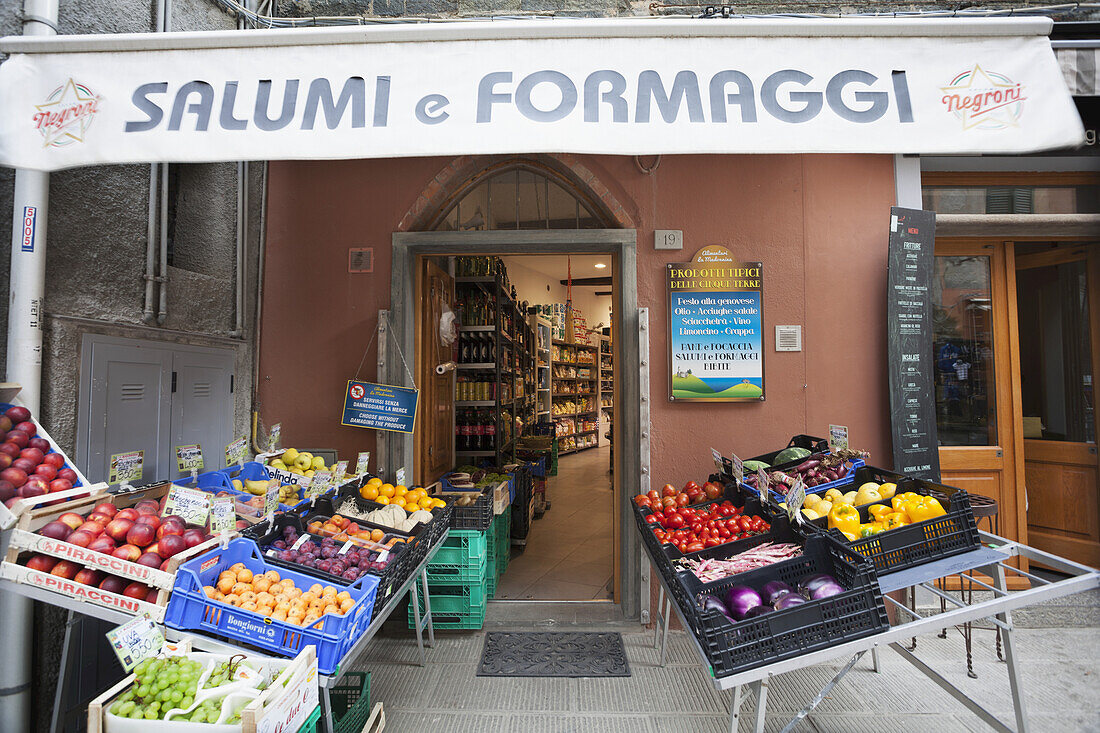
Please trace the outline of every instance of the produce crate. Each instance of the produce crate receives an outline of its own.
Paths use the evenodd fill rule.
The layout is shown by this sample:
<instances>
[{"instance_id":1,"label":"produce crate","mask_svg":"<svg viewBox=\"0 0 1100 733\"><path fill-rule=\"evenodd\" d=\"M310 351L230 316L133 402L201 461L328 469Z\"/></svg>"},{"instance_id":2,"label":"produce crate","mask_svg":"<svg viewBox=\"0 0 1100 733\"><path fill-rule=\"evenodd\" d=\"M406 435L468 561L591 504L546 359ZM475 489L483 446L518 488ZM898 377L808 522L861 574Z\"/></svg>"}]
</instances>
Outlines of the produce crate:
<instances>
[{"instance_id":1,"label":"produce crate","mask_svg":"<svg viewBox=\"0 0 1100 733\"><path fill-rule=\"evenodd\" d=\"M742 460L747 460L758 461L766 463L770 466L774 464L774 460L784 449L795 447L806 449L813 453L829 453L829 445L827 439L800 434L793 436L785 448L774 451Z\"/></svg>"},{"instance_id":2,"label":"produce crate","mask_svg":"<svg viewBox=\"0 0 1100 733\"><path fill-rule=\"evenodd\" d=\"M858 469L864 467L865 463L863 459L857 458L847 461L848 471L846 475L835 481L817 485L812 487L807 487L807 493L822 493L832 488L839 488L853 484L855 474ZM821 453L812 455L802 459L777 466L767 470L769 473L773 470L781 471L792 468L811 458L822 458L829 453ZM786 497L770 488L768 498L776 507L780 503L785 502ZM743 489L748 493L754 493L759 496L758 488L743 483Z\"/></svg>"},{"instance_id":3,"label":"produce crate","mask_svg":"<svg viewBox=\"0 0 1100 733\"><path fill-rule=\"evenodd\" d=\"M318 704L302 726L298 729L297 733L318 733L319 729L318 723L321 716L321 706Z\"/></svg>"},{"instance_id":4,"label":"produce crate","mask_svg":"<svg viewBox=\"0 0 1100 733\"><path fill-rule=\"evenodd\" d=\"M494 541L496 545L497 554L496 558L497 564L497 573L498 577L502 576L506 570L510 562L511 547L510 540L511 514L509 511L504 514L499 516L495 524L495 536Z\"/></svg>"},{"instance_id":5,"label":"produce crate","mask_svg":"<svg viewBox=\"0 0 1100 733\"><path fill-rule=\"evenodd\" d=\"M11 532L4 560L0 565L0 577L16 582L32 585L72 598L133 614L147 612L158 622L163 620L171 591L176 581L176 573L181 564L216 547L219 541L216 537L172 556L166 571L127 561L62 540L56 540L36 533L45 525L70 512L86 516L99 504L108 503L122 509L134 506L142 500L151 499L160 502L167 494L171 485L168 481L134 488L131 492L95 495L58 505L33 509L20 515L16 526ZM160 590L154 603L80 583L62 576L31 569L26 564L29 553L36 553L71 562L131 581L137 581Z\"/></svg>"},{"instance_id":6,"label":"produce crate","mask_svg":"<svg viewBox=\"0 0 1100 733\"><path fill-rule=\"evenodd\" d=\"M337 685L329 691L330 702L332 707L331 713L336 733L359 733L363 731L371 712L370 699L370 672L347 672Z\"/></svg>"},{"instance_id":7,"label":"produce crate","mask_svg":"<svg viewBox=\"0 0 1100 733\"><path fill-rule=\"evenodd\" d=\"M504 514L511 505L512 497L509 488L509 482L502 482L493 489L494 500L493 504L494 517Z\"/></svg>"},{"instance_id":8,"label":"produce crate","mask_svg":"<svg viewBox=\"0 0 1100 733\"><path fill-rule=\"evenodd\" d=\"M238 538L204 556L184 563L177 574L176 583L165 618L165 624L173 629L206 631L236 642L242 642L285 656L294 656L309 644L316 647L320 674L331 674L336 671L341 657L370 624L379 579L368 574L351 584L338 586L340 590L346 590L356 602L346 615L326 614L307 628L280 621L208 598L203 590L203 585L213 585L220 572L240 561L255 574L271 569L254 542L244 538ZM308 588L317 582L316 578L297 571L282 569L279 576L292 579L299 588Z\"/></svg>"},{"instance_id":9,"label":"produce crate","mask_svg":"<svg viewBox=\"0 0 1100 733\"><path fill-rule=\"evenodd\" d=\"M486 487L479 490L480 495L474 504L463 507L454 503L453 499L449 499L450 504L453 508L450 520L450 529L455 530L473 530L482 531L487 530L493 521L494 513L494 500L493 487ZM448 499L447 494L440 490L431 492L430 495L439 498ZM461 491L458 493L475 493L472 491Z\"/></svg>"},{"instance_id":10,"label":"produce crate","mask_svg":"<svg viewBox=\"0 0 1100 733\"><path fill-rule=\"evenodd\" d=\"M877 578L871 563L829 536L818 535L807 538L803 556L704 585L691 575L697 587L687 600L674 596L712 666L712 674L717 678L875 634L889 626ZM840 594L738 622L731 622L717 610L703 610L698 604L698 596L705 592L720 597L733 585L747 585L758 590L768 581L780 580L794 587L801 578L813 573L829 573L847 590Z\"/></svg>"},{"instance_id":11,"label":"produce crate","mask_svg":"<svg viewBox=\"0 0 1100 733\"><path fill-rule=\"evenodd\" d=\"M450 534L426 568L429 583L479 583L484 581L487 572L488 558L488 537L486 532L470 530L452 530Z\"/></svg>"},{"instance_id":12,"label":"produce crate","mask_svg":"<svg viewBox=\"0 0 1100 733\"><path fill-rule=\"evenodd\" d=\"M437 629L480 629L484 624L487 601L487 587L484 582L474 584L431 587L430 592L433 625ZM413 628L416 623L411 599L407 614L409 627ZM418 597L420 613L424 613L423 597Z\"/></svg>"},{"instance_id":13,"label":"produce crate","mask_svg":"<svg viewBox=\"0 0 1100 733\"><path fill-rule=\"evenodd\" d=\"M945 515L894 529L849 543L838 531L828 533L872 562L880 576L896 572L937 560L977 549L980 543L978 532L968 493L964 490L915 478L903 478L897 481L896 494L912 492L927 496L934 496L945 506ZM861 485L869 480L880 484L883 479L892 479L900 475L881 469L869 467L857 471L855 480ZM868 521L870 507L880 504L890 504L889 499L856 507L862 522ZM818 532L827 532L827 516L806 523Z\"/></svg>"}]
</instances>

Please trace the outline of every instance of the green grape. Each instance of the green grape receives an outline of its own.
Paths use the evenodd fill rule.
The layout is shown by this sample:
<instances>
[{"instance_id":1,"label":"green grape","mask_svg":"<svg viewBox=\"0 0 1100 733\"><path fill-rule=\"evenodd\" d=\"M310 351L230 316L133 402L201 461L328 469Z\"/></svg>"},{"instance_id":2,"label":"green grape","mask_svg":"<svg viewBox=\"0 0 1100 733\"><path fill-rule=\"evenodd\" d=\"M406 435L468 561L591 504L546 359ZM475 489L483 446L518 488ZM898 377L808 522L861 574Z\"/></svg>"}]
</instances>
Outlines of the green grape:
<instances>
[{"instance_id":1,"label":"green grape","mask_svg":"<svg viewBox=\"0 0 1100 733\"><path fill-rule=\"evenodd\" d=\"M169 687L168 680L160 679L155 682L155 687L159 690L163 690Z\"/></svg>"},{"instance_id":2,"label":"green grape","mask_svg":"<svg viewBox=\"0 0 1100 733\"><path fill-rule=\"evenodd\" d=\"M155 702L150 703L148 707L151 709L156 710L160 710L161 706L161 702L157 701L153 701Z\"/></svg>"},{"instance_id":3,"label":"green grape","mask_svg":"<svg viewBox=\"0 0 1100 733\"><path fill-rule=\"evenodd\" d=\"M169 697L173 703L179 703L184 698L183 693L178 690L172 690Z\"/></svg>"},{"instance_id":4,"label":"green grape","mask_svg":"<svg viewBox=\"0 0 1100 733\"><path fill-rule=\"evenodd\" d=\"M180 677L178 673L173 671L168 674L168 681L173 684L177 683L179 681Z\"/></svg>"},{"instance_id":5,"label":"green grape","mask_svg":"<svg viewBox=\"0 0 1100 733\"><path fill-rule=\"evenodd\" d=\"M122 704L119 710L119 714L123 716L129 715L136 707L135 703L131 699Z\"/></svg>"},{"instance_id":6,"label":"green grape","mask_svg":"<svg viewBox=\"0 0 1100 733\"><path fill-rule=\"evenodd\" d=\"M144 718L149 720L153 720L158 719L158 712L151 709L147 709L144 714Z\"/></svg>"},{"instance_id":7,"label":"green grape","mask_svg":"<svg viewBox=\"0 0 1100 733\"><path fill-rule=\"evenodd\" d=\"M189 708L193 703L193 698L189 696L183 698L180 703L179 707L185 709Z\"/></svg>"},{"instance_id":8,"label":"green grape","mask_svg":"<svg viewBox=\"0 0 1100 733\"><path fill-rule=\"evenodd\" d=\"M192 715L190 719L191 722L197 722L202 723L207 722L207 718L206 714L205 709L199 707Z\"/></svg>"},{"instance_id":9,"label":"green grape","mask_svg":"<svg viewBox=\"0 0 1100 733\"><path fill-rule=\"evenodd\" d=\"M150 695L150 689L148 685L142 685L137 689L136 696L143 699Z\"/></svg>"},{"instance_id":10,"label":"green grape","mask_svg":"<svg viewBox=\"0 0 1100 733\"><path fill-rule=\"evenodd\" d=\"M141 708L136 708L130 713L129 717L132 719L144 719L144 712Z\"/></svg>"},{"instance_id":11,"label":"green grape","mask_svg":"<svg viewBox=\"0 0 1100 733\"><path fill-rule=\"evenodd\" d=\"M117 700L109 709L112 714L118 715L120 710L123 703Z\"/></svg>"}]
</instances>

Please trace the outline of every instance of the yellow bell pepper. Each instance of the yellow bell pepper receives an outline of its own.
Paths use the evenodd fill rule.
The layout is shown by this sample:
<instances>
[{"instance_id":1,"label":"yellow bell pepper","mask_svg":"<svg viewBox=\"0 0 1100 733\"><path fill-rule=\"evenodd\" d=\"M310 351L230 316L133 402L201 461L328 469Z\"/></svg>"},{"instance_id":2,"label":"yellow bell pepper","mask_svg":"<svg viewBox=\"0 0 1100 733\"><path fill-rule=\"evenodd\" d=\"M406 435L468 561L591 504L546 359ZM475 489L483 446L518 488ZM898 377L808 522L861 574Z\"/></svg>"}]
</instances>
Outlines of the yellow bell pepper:
<instances>
[{"instance_id":1,"label":"yellow bell pepper","mask_svg":"<svg viewBox=\"0 0 1100 733\"><path fill-rule=\"evenodd\" d=\"M913 522L919 522L936 517L945 515L946 512L941 504L933 496L924 497L918 502L911 503L906 510Z\"/></svg>"},{"instance_id":2,"label":"yellow bell pepper","mask_svg":"<svg viewBox=\"0 0 1100 733\"><path fill-rule=\"evenodd\" d=\"M902 494L893 496L890 500L891 506L897 511L904 511L906 506L907 505L923 498L918 494L911 492L906 492Z\"/></svg>"},{"instance_id":3,"label":"yellow bell pepper","mask_svg":"<svg viewBox=\"0 0 1100 733\"><path fill-rule=\"evenodd\" d=\"M876 504L868 508L868 513L875 518L876 521L880 520L884 516L895 511L890 505L882 504Z\"/></svg>"},{"instance_id":4,"label":"yellow bell pepper","mask_svg":"<svg viewBox=\"0 0 1100 733\"><path fill-rule=\"evenodd\" d=\"M883 525L877 522L860 524L860 535L862 538L866 538L882 532L884 529Z\"/></svg>"},{"instance_id":5,"label":"yellow bell pepper","mask_svg":"<svg viewBox=\"0 0 1100 733\"><path fill-rule=\"evenodd\" d=\"M884 516L883 521L885 526L885 530L895 529L912 523L912 522L908 515L904 512L893 512Z\"/></svg>"},{"instance_id":6,"label":"yellow bell pepper","mask_svg":"<svg viewBox=\"0 0 1100 733\"><path fill-rule=\"evenodd\" d=\"M828 515L828 525L829 529L836 528L843 532L857 533L860 523L860 517L858 511L852 506L848 504L836 504L830 511Z\"/></svg>"},{"instance_id":7,"label":"yellow bell pepper","mask_svg":"<svg viewBox=\"0 0 1100 733\"><path fill-rule=\"evenodd\" d=\"M848 541L853 542L859 539L856 534L849 532L842 532L842 533Z\"/></svg>"}]
</instances>

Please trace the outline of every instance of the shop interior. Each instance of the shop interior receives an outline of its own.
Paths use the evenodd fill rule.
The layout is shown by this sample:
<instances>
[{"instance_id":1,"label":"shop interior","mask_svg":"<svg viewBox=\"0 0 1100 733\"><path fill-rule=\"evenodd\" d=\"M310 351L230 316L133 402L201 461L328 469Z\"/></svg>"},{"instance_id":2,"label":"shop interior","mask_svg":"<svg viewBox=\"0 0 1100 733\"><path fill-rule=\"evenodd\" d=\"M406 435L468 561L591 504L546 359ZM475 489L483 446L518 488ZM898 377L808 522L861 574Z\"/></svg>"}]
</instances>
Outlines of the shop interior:
<instances>
[{"instance_id":1,"label":"shop interior","mask_svg":"<svg viewBox=\"0 0 1100 733\"><path fill-rule=\"evenodd\" d=\"M610 601L614 599L614 515L612 463L615 370L613 360L612 306L614 299L611 255L452 256L433 258L434 264L454 278L454 310L458 324L454 377L454 469L476 480L520 461L542 462L545 475L533 478L533 501L527 513L526 531L513 531L510 561L500 580L494 600Z\"/></svg>"}]
</instances>

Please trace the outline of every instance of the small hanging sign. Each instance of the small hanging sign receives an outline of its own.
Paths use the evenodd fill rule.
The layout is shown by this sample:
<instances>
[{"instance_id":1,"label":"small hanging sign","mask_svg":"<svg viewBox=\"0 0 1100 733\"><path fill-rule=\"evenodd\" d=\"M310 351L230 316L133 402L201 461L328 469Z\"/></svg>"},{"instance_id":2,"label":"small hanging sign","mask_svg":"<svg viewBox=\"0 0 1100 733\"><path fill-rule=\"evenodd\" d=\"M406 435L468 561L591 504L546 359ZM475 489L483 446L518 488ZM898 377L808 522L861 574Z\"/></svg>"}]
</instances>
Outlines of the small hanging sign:
<instances>
[{"instance_id":1,"label":"small hanging sign","mask_svg":"<svg viewBox=\"0 0 1100 733\"><path fill-rule=\"evenodd\" d=\"M246 455L248 440L247 434L242 436L225 446L226 466L243 463Z\"/></svg>"},{"instance_id":2,"label":"small hanging sign","mask_svg":"<svg viewBox=\"0 0 1100 733\"><path fill-rule=\"evenodd\" d=\"M410 388L355 381L348 381L345 396L341 425L406 433L413 433L418 401L419 390Z\"/></svg>"},{"instance_id":3,"label":"small hanging sign","mask_svg":"<svg viewBox=\"0 0 1100 733\"><path fill-rule=\"evenodd\" d=\"M360 452L357 457L355 473L358 477L368 472L368 469L370 457L370 451L365 452Z\"/></svg>"},{"instance_id":4,"label":"small hanging sign","mask_svg":"<svg viewBox=\"0 0 1100 733\"><path fill-rule=\"evenodd\" d=\"M834 453L845 450L849 447L848 440L848 428L845 426L829 424L829 436L828 440L830 452Z\"/></svg>"},{"instance_id":5,"label":"small hanging sign","mask_svg":"<svg viewBox=\"0 0 1100 733\"><path fill-rule=\"evenodd\" d=\"M205 492L172 485L169 489L163 512L164 516L176 515L182 518L186 523L202 526L206 525L209 514L211 495Z\"/></svg>"},{"instance_id":6,"label":"small hanging sign","mask_svg":"<svg viewBox=\"0 0 1100 733\"><path fill-rule=\"evenodd\" d=\"M164 645L165 641L162 631L147 614L143 614L107 632L106 636L110 645L123 666L124 671L128 673L143 660L157 655Z\"/></svg>"},{"instance_id":7,"label":"small hanging sign","mask_svg":"<svg viewBox=\"0 0 1100 733\"><path fill-rule=\"evenodd\" d=\"M193 471L199 471L204 468L204 464L202 450L200 444L189 444L175 447L179 473L187 473Z\"/></svg>"},{"instance_id":8,"label":"small hanging sign","mask_svg":"<svg viewBox=\"0 0 1100 733\"><path fill-rule=\"evenodd\" d=\"M108 474L108 484L119 483L127 484L134 481L138 481L142 478L143 470L144 450L132 451L111 455Z\"/></svg>"},{"instance_id":9,"label":"small hanging sign","mask_svg":"<svg viewBox=\"0 0 1100 733\"><path fill-rule=\"evenodd\" d=\"M269 450L273 452L277 450L280 443L281 433L281 423L276 423L271 426L268 443Z\"/></svg>"}]
</instances>

